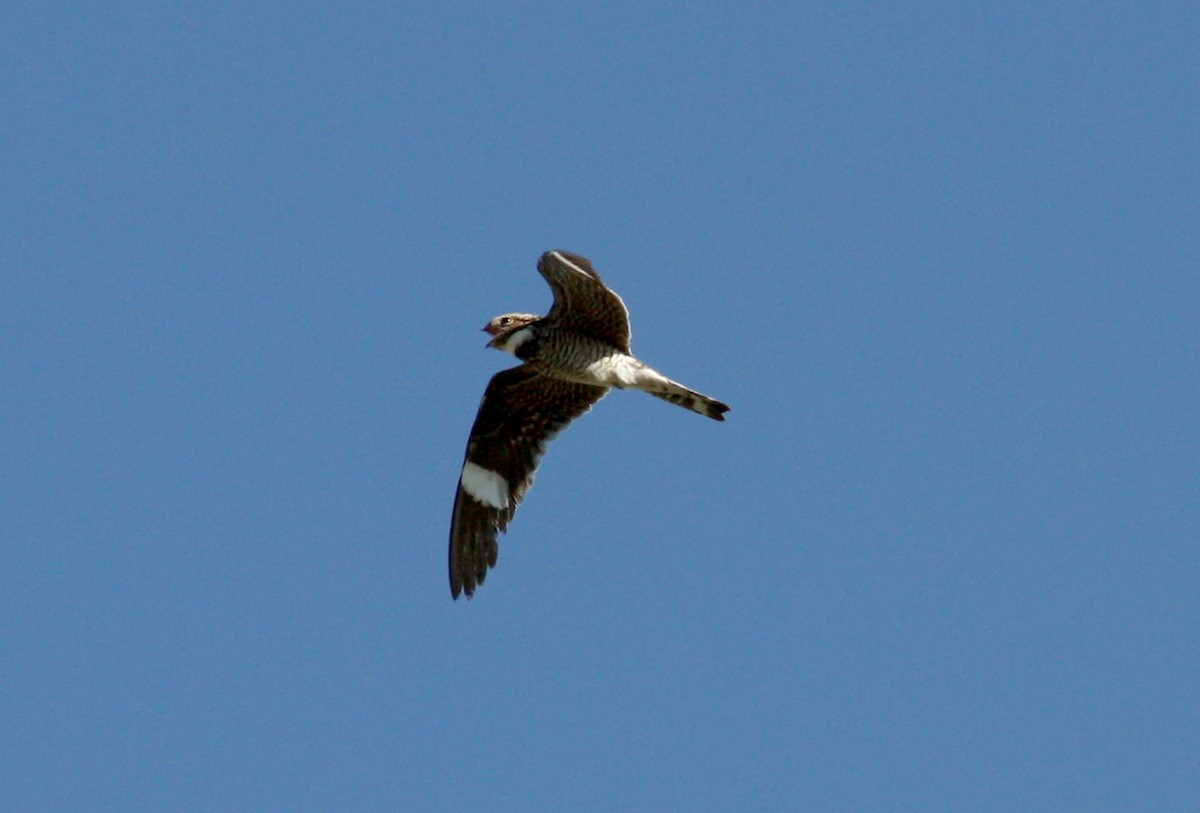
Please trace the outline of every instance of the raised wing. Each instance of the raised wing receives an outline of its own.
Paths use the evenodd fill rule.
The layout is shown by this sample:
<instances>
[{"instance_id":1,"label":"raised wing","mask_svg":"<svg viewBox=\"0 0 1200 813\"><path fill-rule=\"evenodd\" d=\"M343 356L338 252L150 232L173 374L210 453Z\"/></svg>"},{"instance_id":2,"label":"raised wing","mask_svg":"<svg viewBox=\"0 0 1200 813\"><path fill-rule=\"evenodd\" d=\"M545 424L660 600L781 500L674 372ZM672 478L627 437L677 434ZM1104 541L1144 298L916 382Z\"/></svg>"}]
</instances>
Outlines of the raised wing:
<instances>
[{"instance_id":1,"label":"raised wing","mask_svg":"<svg viewBox=\"0 0 1200 813\"><path fill-rule=\"evenodd\" d=\"M611 344L626 353L630 352L631 329L628 312L621 298L606 286L587 258L559 250L553 250L543 254L538 263L538 269L554 292L554 304L547 317L551 321L557 320L563 327Z\"/></svg>"},{"instance_id":2,"label":"raised wing","mask_svg":"<svg viewBox=\"0 0 1200 813\"><path fill-rule=\"evenodd\" d=\"M449 570L452 597L456 598L464 591L469 598L498 559L497 533L505 531L526 491L532 484L538 466L549 442L574 419L584 413L608 392L606 388L563 381L539 374L526 364L497 373L488 384L470 435L455 500L450 533Z\"/></svg>"}]
</instances>

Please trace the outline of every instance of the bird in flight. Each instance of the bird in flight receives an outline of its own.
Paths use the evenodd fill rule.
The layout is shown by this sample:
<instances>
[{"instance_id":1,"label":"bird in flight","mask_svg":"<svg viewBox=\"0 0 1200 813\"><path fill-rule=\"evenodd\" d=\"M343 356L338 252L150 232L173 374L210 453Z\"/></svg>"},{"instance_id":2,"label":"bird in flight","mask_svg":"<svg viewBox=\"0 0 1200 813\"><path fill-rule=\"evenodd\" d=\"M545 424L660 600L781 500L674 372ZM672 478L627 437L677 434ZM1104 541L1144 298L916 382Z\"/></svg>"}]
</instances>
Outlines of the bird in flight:
<instances>
[{"instance_id":1,"label":"bird in flight","mask_svg":"<svg viewBox=\"0 0 1200 813\"><path fill-rule=\"evenodd\" d=\"M542 254L537 268L553 290L554 302L547 316L513 312L493 318L483 330L492 336L487 346L511 353L524 363L493 375L485 391L469 439L455 499L450 531L449 572L452 595L456 600L463 591L469 598L498 558L497 534L506 530L533 478L549 442L573 420L586 412L612 388L641 390L721 422L730 407L664 376L631 355L629 314L621 298L608 287L586 258L557 249Z\"/></svg>"}]
</instances>

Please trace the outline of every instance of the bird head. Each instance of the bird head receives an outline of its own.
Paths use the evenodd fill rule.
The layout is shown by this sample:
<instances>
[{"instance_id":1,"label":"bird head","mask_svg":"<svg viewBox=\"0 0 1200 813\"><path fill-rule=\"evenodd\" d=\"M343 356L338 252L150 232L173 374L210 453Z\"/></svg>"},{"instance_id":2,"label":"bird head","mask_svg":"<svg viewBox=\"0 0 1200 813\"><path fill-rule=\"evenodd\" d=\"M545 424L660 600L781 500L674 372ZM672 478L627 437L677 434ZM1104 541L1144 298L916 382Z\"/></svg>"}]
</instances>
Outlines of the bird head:
<instances>
[{"instance_id":1,"label":"bird head","mask_svg":"<svg viewBox=\"0 0 1200 813\"><path fill-rule=\"evenodd\" d=\"M486 346L511 352L515 352L516 347L520 345L528 333L517 333L524 328L540 319L538 315L522 313L511 313L495 317L482 330L493 337Z\"/></svg>"}]
</instances>

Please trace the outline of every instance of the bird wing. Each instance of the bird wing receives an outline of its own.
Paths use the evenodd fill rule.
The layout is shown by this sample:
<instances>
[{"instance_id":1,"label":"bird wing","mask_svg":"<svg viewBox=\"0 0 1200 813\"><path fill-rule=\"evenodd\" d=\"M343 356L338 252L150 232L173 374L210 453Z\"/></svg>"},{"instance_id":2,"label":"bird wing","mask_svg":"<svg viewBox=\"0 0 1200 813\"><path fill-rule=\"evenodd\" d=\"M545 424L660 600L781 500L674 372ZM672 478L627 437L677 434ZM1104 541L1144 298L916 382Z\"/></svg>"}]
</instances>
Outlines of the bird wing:
<instances>
[{"instance_id":1,"label":"bird wing","mask_svg":"<svg viewBox=\"0 0 1200 813\"><path fill-rule=\"evenodd\" d=\"M484 580L488 569L496 564L498 552L497 533L505 530L532 481L548 443L575 418L581 416L608 392L607 388L558 380L541 374L526 364L494 375L485 391L469 439L455 499L450 532L449 571L452 595L456 599L464 590L468 598Z\"/></svg>"},{"instance_id":2,"label":"bird wing","mask_svg":"<svg viewBox=\"0 0 1200 813\"><path fill-rule=\"evenodd\" d=\"M555 301L546 319L556 320L565 328L611 344L626 353L630 352L631 329L628 311L621 298L607 286L586 258L560 250L553 250L543 254L538 263L538 270L551 286Z\"/></svg>"}]
</instances>

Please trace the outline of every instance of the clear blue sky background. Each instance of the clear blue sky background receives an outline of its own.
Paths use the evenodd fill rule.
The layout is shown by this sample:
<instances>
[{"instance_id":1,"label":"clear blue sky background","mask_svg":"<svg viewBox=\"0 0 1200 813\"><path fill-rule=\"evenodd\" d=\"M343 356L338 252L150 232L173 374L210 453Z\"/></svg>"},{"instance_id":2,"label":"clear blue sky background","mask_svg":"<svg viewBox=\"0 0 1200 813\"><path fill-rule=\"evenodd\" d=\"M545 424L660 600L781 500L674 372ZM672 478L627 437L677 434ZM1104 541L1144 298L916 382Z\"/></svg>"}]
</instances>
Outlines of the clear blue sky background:
<instances>
[{"instance_id":1,"label":"clear blue sky background","mask_svg":"<svg viewBox=\"0 0 1200 813\"><path fill-rule=\"evenodd\" d=\"M1193 809L1200 794L1200 329L1200 13L1194 3L438 4L4 4L0 48L0 808L11 811L658 810L1159 811ZM635 351L668 374L733 405L722 425L637 393L615 393L557 440L475 600L451 602L444 563L451 502L468 430L486 380L513 360L485 348L480 326L497 313L549 307L534 261L548 247L588 255L633 312Z\"/></svg>"}]
</instances>

